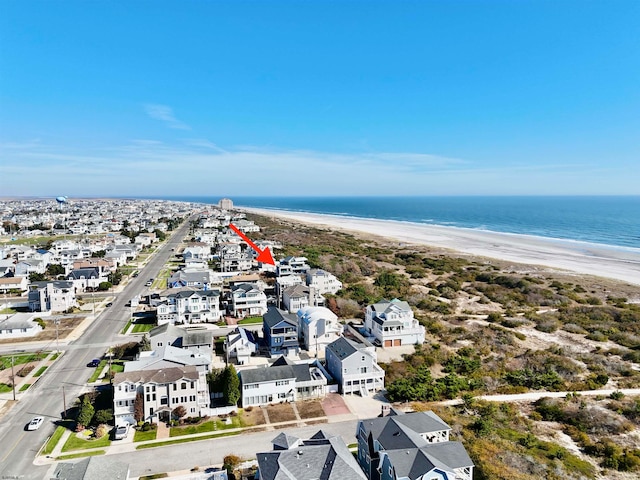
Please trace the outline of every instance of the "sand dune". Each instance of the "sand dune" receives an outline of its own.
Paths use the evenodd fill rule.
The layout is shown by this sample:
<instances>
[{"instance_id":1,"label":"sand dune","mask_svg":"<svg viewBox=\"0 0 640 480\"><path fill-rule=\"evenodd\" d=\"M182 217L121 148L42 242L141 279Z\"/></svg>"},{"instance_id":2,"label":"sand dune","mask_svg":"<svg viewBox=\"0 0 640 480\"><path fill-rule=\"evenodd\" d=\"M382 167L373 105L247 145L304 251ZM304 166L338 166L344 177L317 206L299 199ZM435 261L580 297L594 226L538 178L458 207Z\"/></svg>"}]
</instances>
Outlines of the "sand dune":
<instances>
[{"instance_id":1,"label":"sand dune","mask_svg":"<svg viewBox=\"0 0 640 480\"><path fill-rule=\"evenodd\" d=\"M640 249L617 247L582 242L551 239L526 235L499 233L470 229L428 225L406 222L365 219L265 209L243 208L248 212L321 226L362 233L368 233L396 240L401 243L425 245L443 248L474 255L530 265L538 265L566 271L620 280L636 285L640 285Z\"/></svg>"}]
</instances>

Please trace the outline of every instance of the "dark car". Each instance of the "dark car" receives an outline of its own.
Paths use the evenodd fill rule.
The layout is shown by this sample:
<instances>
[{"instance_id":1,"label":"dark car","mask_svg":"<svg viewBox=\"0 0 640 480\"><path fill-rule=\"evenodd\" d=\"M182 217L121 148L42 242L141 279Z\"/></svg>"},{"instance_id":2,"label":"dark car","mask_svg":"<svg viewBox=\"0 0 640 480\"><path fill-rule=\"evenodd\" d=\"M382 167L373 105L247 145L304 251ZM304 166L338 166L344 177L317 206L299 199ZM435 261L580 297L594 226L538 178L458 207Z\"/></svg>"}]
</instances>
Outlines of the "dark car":
<instances>
[{"instance_id":1,"label":"dark car","mask_svg":"<svg viewBox=\"0 0 640 480\"><path fill-rule=\"evenodd\" d=\"M100 363L100 359L95 359L91 360L87 365L87 367L97 367Z\"/></svg>"},{"instance_id":2,"label":"dark car","mask_svg":"<svg viewBox=\"0 0 640 480\"><path fill-rule=\"evenodd\" d=\"M106 307L111 307L113 305L112 302L108 302L106 305Z\"/></svg>"}]
</instances>

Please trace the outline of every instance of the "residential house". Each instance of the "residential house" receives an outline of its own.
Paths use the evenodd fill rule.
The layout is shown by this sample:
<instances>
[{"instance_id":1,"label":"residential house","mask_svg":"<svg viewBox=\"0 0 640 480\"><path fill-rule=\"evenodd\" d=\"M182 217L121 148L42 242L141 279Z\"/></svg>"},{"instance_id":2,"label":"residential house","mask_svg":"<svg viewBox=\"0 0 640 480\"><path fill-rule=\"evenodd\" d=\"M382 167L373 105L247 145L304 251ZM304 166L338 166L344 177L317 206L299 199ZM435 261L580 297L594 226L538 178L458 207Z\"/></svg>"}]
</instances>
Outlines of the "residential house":
<instances>
[{"instance_id":1,"label":"residential house","mask_svg":"<svg viewBox=\"0 0 640 480\"><path fill-rule=\"evenodd\" d=\"M157 306L157 317L158 325L169 323L173 324L180 323L186 324L208 322L218 322L221 316L219 307L220 293L218 290L200 290L188 287L167 295L165 300Z\"/></svg>"},{"instance_id":2,"label":"residential house","mask_svg":"<svg viewBox=\"0 0 640 480\"><path fill-rule=\"evenodd\" d=\"M189 287L197 287L201 288L208 287L212 285L216 285L221 283L220 278L209 269L205 270L198 268L190 268L177 271L167 280L167 284L168 288L175 288L188 286Z\"/></svg>"},{"instance_id":3,"label":"residential house","mask_svg":"<svg viewBox=\"0 0 640 480\"><path fill-rule=\"evenodd\" d=\"M291 287L298 285L304 285L304 280L301 275L289 274L282 276L276 277L275 288L276 293L278 300L278 304L281 304L283 297L283 293L286 288Z\"/></svg>"},{"instance_id":4,"label":"residential house","mask_svg":"<svg viewBox=\"0 0 640 480\"><path fill-rule=\"evenodd\" d=\"M332 311L324 307L303 307L297 311L298 329L299 340L303 348L311 353L324 359L326 346L342 336L343 326L339 323L338 318Z\"/></svg>"},{"instance_id":5,"label":"residential house","mask_svg":"<svg viewBox=\"0 0 640 480\"><path fill-rule=\"evenodd\" d=\"M325 352L325 363L327 371L338 382L340 394L357 393L366 397L370 392L374 392L384 388L385 371L377 363L377 358L375 352L375 347L367 347L346 338L341 337L327 345Z\"/></svg>"},{"instance_id":6,"label":"residential house","mask_svg":"<svg viewBox=\"0 0 640 480\"><path fill-rule=\"evenodd\" d=\"M283 276L289 274L305 274L311 268L307 263L307 257L300 257L288 256L278 262L277 271L277 276Z\"/></svg>"},{"instance_id":7,"label":"residential house","mask_svg":"<svg viewBox=\"0 0 640 480\"><path fill-rule=\"evenodd\" d=\"M342 283L332 274L321 269L311 269L306 274L306 282L307 286L313 289L320 294L334 294L342 288Z\"/></svg>"},{"instance_id":8,"label":"residential house","mask_svg":"<svg viewBox=\"0 0 640 480\"><path fill-rule=\"evenodd\" d=\"M263 334L270 356L287 355L291 353L298 353L299 349L298 336L297 330L298 324L296 315L290 314L271 306L263 316Z\"/></svg>"},{"instance_id":9,"label":"residential house","mask_svg":"<svg viewBox=\"0 0 640 480\"><path fill-rule=\"evenodd\" d=\"M30 258L18 262L15 266L15 275L20 276L28 276L33 273L44 274L46 271L46 266L44 262L40 260L34 258Z\"/></svg>"},{"instance_id":10,"label":"residential house","mask_svg":"<svg viewBox=\"0 0 640 480\"><path fill-rule=\"evenodd\" d=\"M368 306L365 312L365 329L368 335L375 337L382 347L387 347L416 344L423 344L425 337L425 328L414 317L413 311L407 302L394 299L390 301L384 300Z\"/></svg>"},{"instance_id":11,"label":"residential house","mask_svg":"<svg viewBox=\"0 0 640 480\"><path fill-rule=\"evenodd\" d=\"M258 467L257 480L366 480L366 477L341 437L320 430L308 440L303 440L285 433L281 433L272 440L273 450L257 454Z\"/></svg>"},{"instance_id":12,"label":"residential house","mask_svg":"<svg viewBox=\"0 0 640 480\"><path fill-rule=\"evenodd\" d=\"M126 252L117 250L112 250L105 253L104 259L109 262L116 265L118 267L127 264L127 257Z\"/></svg>"},{"instance_id":13,"label":"residential house","mask_svg":"<svg viewBox=\"0 0 640 480\"><path fill-rule=\"evenodd\" d=\"M42 326L38 323L34 321L35 315L27 313L16 313L12 315L0 320L0 339L24 337L31 337L43 330Z\"/></svg>"},{"instance_id":14,"label":"residential house","mask_svg":"<svg viewBox=\"0 0 640 480\"><path fill-rule=\"evenodd\" d=\"M247 364L250 358L258 349L257 342L252 332L241 327L238 327L225 338L224 349L226 353L227 361L235 359L237 365L243 365Z\"/></svg>"},{"instance_id":15,"label":"residential house","mask_svg":"<svg viewBox=\"0 0 640 480\"><path fill-rule=\"evenodd\" d=\"M21 292L19 293L25 292L28 288L29 283L26 277L20 276L16 276L14 277L0 277L0 292L5 293L5 294L14 291Z\"/></svg>"},{"instance_id":16,"label":"residential house","mask_svg":"<svg viewBox=\"0 0 640 480\"><path fill-rule=\"evenodd\" d=\"M208 415L209 403L204 404L199 401L202 397L199 387L199 380L200 376L195 366L177 366L154 369L129 371L116 373L113 380L114 400L114 418L116 424L135 424L135 406L136 398L140 393L143 403L143 420L153 423L160 421L165 422L171 420L171 413L177 406L184 406L188 416Z\"/></svg>"},{"instance_id":17,"label":"residential house","mask_svg":"<svg viewBox=\"0 0 640 480\"><path fill-rule=\"evenodd\" d=\"M243 253L224 253L219 259L221 272L227 273L231 272L248 271L253 268L254 261L251 255L245 252Z\"/></svg>"},{"instance_id":18,"label":"residential house","mask_svg":"<svg viewBox=\"0 0 640 480\"><path fill-rule=\"evenodd\" d=\"M98 268L85 268L73 270L67 275L67 279L73 283L74 291L76 292L84 292L88 289L92 291L97 289L100 283L107 280L107 277L101 275Z\"/></svg>"},{"instance_id":19,"label":"residential house","mask_svg":"<svg viewBox=\"0 0 640 480\"><path fill-rule=\"evenodd\" d=\"M198 351L201 349L206 352L212 352L213 346L213 332L205 328L198 326L180 327L167 323L153 328L149 332L149 339L152 351L168 345L178 348L186 349L190 349Z\"/></svg>"},{"instance_id":20,"label":"residential house","mask_svg":"<svg viewBox=\"0 0 640 480\"><path fill-rule=\"evenodd\" d=\"M62 312L74 307L78 306L72 281L42 281L40 282L32 282L29 286L28 298L30 311L40 311L38 312L51 311Z\"/></svg>"},{"instance_id":21,"label":"residential house","mask_svg":"<svg viewBox=\"0 0 640 480\"><path fill-rule=\"evenodd\" d=\"M471 480L473 476L473 463L461 443L449 440L450 427L431 411L404 413L391 408L389 415L381 417L359 421L357 429L358 451L358 462L370 480Z\"/></svg>"},{"instance_id":22,"label":"residential house","mask_svg":"<svg viewBox=\"0 0 640 480\"><path fill-rule=\"evenodd\" d=\"M193 243L184 248L182 255L185 261L191 258L207 260L211 257L211 248L207 244L203 243Z\"/></svg>"},{"instance_id":23,"label":"residential house","mask_svg":"<svg viewBox=\"0 0 640 480\"><path fill-rule=\"evenodd\" d=\"M267 311L267 298L264 292L258 288L255 284L247 283L243 283L232 286L230 294L230 313L236 317L255 316L264 315Z\"/></svg>"},{"instance_id":24,"label":"residential house","mask_svg":"<svg viewBox=\"0 0 640 480\"><path fill-rule=\"evenodd\" d=\"M241 399L243 407L266 405L272 403L286 402L312 398L321 398L326 395L329 376L319 362L294 364L283 357L281 357L269 367L265 366L239 371L241 394Z\"/></svg>"},{"instance_id":25,"label":"residential house","mask_svg":"<svg viewBox=\"0 0 640 480\"><path fill-rule=\"evenodd\" d=\"M112 261L107 260L102 258L90 258L74 261L72 265L72 270L88 268L96 268L100 275L106 275L116 270L116 264Z\"/></svg>"},{"instance_id":26,"label":"residential house","mask_svg":"<svg viewBox=\"0 0 640 480\"><path fill-rule=\"evenodd\" d=\"M244 233L260 232L260 227L253 222L245 219L241 219L236 221L235 219L234 224L238 229Z\"/></svg>"},{"instance_id":27,"label":"residential house","mask_svg":"<svg viewBox=\"0 0 640 480\"><path fill-rule=\"evenodd\" d=\"M48 480L128 480L130 471L128 464L113 459L108 457L93 456L72 462L61 462L57 464L53 474Z\"/></svg>"}]
</instances>

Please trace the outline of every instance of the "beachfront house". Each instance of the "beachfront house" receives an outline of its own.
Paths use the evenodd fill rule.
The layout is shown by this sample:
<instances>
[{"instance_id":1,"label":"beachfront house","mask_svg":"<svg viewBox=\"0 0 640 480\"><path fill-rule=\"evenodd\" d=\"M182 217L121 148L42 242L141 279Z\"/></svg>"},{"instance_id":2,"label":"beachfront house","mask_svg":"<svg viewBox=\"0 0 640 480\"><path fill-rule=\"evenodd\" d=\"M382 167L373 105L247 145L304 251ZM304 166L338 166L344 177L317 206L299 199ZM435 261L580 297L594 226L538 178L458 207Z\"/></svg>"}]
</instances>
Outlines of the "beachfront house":
<instances>
[{"instance_id":1,"label":"beachfront house","mask_svg":"<svg viewBox=\"0 0 640 480\"><path fill-rule=\"evenodd\" d=\"M341 337L327 345L325 352L326 361L325 363L328 373L337 381L340 393L344 394L353 393L358 393L362 396L368 396L369 394L384 388L385 371L377 363L375 347L368 347L343 337Z\"/></svg>"},{"instance_id":2,"label":"beachfront house","mask_svg":"<svg viewBox=\"0 0 640 480\"><path fill-rule=\"evenodd\" d=\"M431 411L406 413L391 408L388 415L359 421L357 429L358 452L357 456L358 462L368 478L374 480L471 480L473 476L473 462L460 442L449 441L450 427Z\"/></svg>"},{"instance_id":3,"label":"beachfront house","mask_svg":"<svg viewBox=\"0 0 640 480\"><path fill-rule=\"evenodd\" d=\"M425 328L414 317L413 311L407 302L394 299L390 301L383 300L375 304L367 306L365 313L365 330L368 336L374 337L381 346L385 347L391 347L403 345L409 345L422 344L425 339Z\"/></svg>"},{"instance_id":4,"label":"beachfront house","mask_svg":"<svg viewBox=\"0 0 640 480\"><path fill-rule=\"evenodd\" d=\"M311 269L306 274L306 282L307 286L319 294L334 294L342 288L342 283L333 274L321 269Z\"/></svg>"},{"instance_id":5,"label":"beachfront house","mask_svg":"<svg viewBox=\"0 0 640 480\"><path fill-rule=\"evenodd\" d=\"M299 341L303 348L317 357L324 358L326 346L342 336L343 326L339 323L338 318L332 311L324 307L313 307L309 306L299 309L297 312Z\"/></svg>"}]
</instances>

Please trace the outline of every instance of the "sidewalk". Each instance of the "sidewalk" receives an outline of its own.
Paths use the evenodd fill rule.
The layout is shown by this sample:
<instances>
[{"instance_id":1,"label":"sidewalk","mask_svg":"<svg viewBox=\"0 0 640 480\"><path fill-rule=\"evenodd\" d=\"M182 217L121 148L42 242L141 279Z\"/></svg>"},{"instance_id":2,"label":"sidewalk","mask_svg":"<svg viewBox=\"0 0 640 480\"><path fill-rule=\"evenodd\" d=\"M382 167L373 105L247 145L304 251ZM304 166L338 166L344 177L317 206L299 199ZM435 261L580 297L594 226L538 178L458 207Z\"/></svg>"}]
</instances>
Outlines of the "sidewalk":
<instances>
[{"instance_id":1,"label":"sidewalk","mask_svg":"<svg viewBox=\"0 0 640 480\"><path fill-rule=\"evenodd\" d=\"M296 413L296 420L272 423L268 419L268 415L265 415L266 424L221 430L216 430L188 435L183 435L169 438L169 428L163 425L158 427L158 433L156 439L142 442L133 442L135 431L131 428L128 436L125 440L112 441L110 446L65 452L65 455L75 455L104 450L106 455L115 455L134 451L141 446L151 446L156 445L161 446L169 441L184 441L188 438L192 441L204 440L223 437L232 434L240 434L244 431L252 432L274 430L290 427L301 427L309 425L324 423L335 423L345 421L355 421L359 418L353 413L336 415L335 417L325 416L303 419ZM65 430L65 433L49 456L37 456L33 464L44 465L57 462L56 457L60 456L62 447L73 432ZM164 428L167 432L161 437L160 432Z\"/></svg>"}]
</instances>

